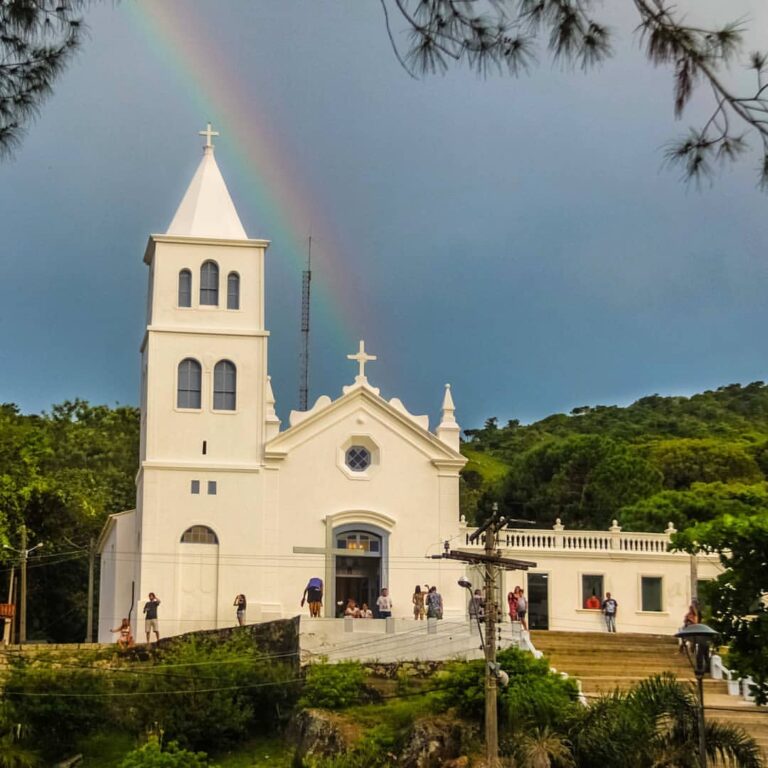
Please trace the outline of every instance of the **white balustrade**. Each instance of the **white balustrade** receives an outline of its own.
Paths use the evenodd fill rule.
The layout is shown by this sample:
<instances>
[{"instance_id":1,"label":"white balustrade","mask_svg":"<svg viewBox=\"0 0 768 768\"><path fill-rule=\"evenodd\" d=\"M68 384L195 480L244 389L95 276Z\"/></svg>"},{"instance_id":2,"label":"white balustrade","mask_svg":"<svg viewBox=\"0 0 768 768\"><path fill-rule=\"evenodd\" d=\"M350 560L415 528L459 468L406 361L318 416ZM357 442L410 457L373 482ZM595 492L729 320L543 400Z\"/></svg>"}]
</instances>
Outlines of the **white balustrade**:
<instances>
[{"instance_id":1,"label":"white balustrade","mask_svg":"<svg viewBox=\"0 0 768 768\"><path fill-rule=\"evenodd\" d=\"M518 551L541 551L616 552L658 555L668 553L671 534L676 532L671 523L664 533L636 532L624 532L615 520L609 531L565 530L559 519L552 529L505 529L499 532L498 543L501 548ZM470 542L469 538L474 529L462 520L460 529L465 548L484 548L484 535L474 542Z\"/></svg>"}]
</instances>

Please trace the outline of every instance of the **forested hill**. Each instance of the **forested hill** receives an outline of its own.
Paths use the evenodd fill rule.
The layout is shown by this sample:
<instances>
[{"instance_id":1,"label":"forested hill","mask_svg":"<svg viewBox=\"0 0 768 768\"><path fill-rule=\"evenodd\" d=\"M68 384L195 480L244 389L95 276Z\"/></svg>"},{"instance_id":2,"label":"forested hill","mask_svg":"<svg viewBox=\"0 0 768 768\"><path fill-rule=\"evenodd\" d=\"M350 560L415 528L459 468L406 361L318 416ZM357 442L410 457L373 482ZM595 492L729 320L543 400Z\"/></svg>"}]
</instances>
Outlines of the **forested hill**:
<instances>
[{"instance_id":1,"label":"forested hill","mask_svg":"<svg viewBox=\"0 0 768 768\"><path fill-rule=\"evenodd\" d=\"M739 514L755 510L768 511L768 387L762 381L743 386L734 384L688 397L647 396L628 406L582 406L567 414L557 414L525 426L514 420L502 427L491 417L480 430L465 430L466 441L461 449L470 460L463 474L462 509L470 521L483 518L495 500L509 513L549 527L558 516L567 527L607 528L615 517L625 528L662 530L670 520L678 527L711 519L727 511Z\"/></svg>"}]
</instances>

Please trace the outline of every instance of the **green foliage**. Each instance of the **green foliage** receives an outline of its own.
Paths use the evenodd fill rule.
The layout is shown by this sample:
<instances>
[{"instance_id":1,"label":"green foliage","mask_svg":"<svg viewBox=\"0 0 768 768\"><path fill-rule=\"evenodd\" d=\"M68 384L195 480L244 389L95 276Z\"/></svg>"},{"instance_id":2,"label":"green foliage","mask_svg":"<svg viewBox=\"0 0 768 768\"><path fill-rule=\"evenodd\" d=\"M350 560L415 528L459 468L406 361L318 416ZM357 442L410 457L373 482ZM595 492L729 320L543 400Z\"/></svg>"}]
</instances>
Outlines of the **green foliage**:
<instances>
[{"instance_id":1,"label":"green foliage","mask_svg":"<svg viewBox=\"0 0 768 768\"><path fill-rule=\"evenodd\" d=\"M519 517L529 518L550 526L559 517L565 525L605 528L621 506L632 503L661 489L662 477L659 471L629 446L595 435L572 435L561 439L548 439L519 456L512 466L503 490L503 503Z\"/></svg>"},{"instance_id":2,"label":"green foliage","mask_svg":"<svg viewBox=\"0 0 768 768\"><path fill-rule=\"evenodd\" d=\"M137 676L137 690L145 695L136 697L130 710L125 713L125 722L135 732L143 732L157 724L168 738L192 749L216 749L234 743L253 731L274 729L291 710L295 702L297 691L290 665L276 662L258 651L248 633L234 633L226 642L213 637L193 636L179 640L163 652L159 660Z\"/></svg>"},{"instance_id":3,"label":"green foliage","mask_svg":"<svg viewBox=\"0 0 768 768\"><path fill-rule=\"evenodd\" d=\"M514 729L519 723L535 723L542 726L565 722L576 705L578 691L575 682L552 673L545 659L537 659L528 653L512 647L499 652L497 659L502 669L509 675L510 681L506 688L499 688L499 705L502 722L506 722L509 729ZM485 663L481 661L459 662L450 665L436 677L441 691L434 695L439 709L454 709L462 716L476 721L483 718L485 699L484 687L485 675Z\"/></svg>"},{"instance_id":4,"label":"green foliage","mask_svg":"<svg viewBox=\"0 0 768 768\"><path fill-rule=\"evenodd\" d=\"M87 569L87 546L90 538L97 536L108 514L133 507L135 500L134 478L138 464L139 409L127 407L92 406L82 400L55 405L49 415L21 415L13 404L0 406L0 542L20 547L20 525L26 524L30 544L45 542L44 557L34 556L30 563L28 590L30 604L37 606L29 615L28 637L59 642L81 641L85 633ZM6 563L13 556L5 553Z\"/></svg>"},{"instance_id":5,"label":"green foliage","mask_svg":"<svg viewBox=\"0 0 768 768\"><path fill-rule=\"evenodd\" d=\"M343 662L336 664L314 664L308 667L299 706L305 708L313 707L331 709L343 709L359 704L367 698L367 691L365 683L366 675L362 665L358 662Z\"/></svg>"},{"instance_id":6,"label":"green foliage","mask_svg":"<svg viewBox=\"0 0 768 768\"><path fill-rule=\"evenodd\" d=\"M214 768L208 761L206 753L202 752L193 752L180 748L176 742L171 742L163 747L157 737L152 736L145 745L130 752L120 764L119 768Z\"/></svg>"},{"instance_id":7,"label":"green foliage","mask_svg":"<svg viewBox=\"0 0 768 768\"><path fill-rule=\"evenodd\" d=\"M80 665L62 666L51 656L38 655L34 661L10 657L11 665L4 692L8 705L8 717L12 722L23 723L30 732L30 741L47 756L58 757L62 752L73 748L78 738L84 734L107 726L114 715L109 698L99 698L111 691L111 682L102 672L86 667L95 657L81 658Z\"/></svg>"},{"instance_id":8,"label":"green foliage","mask_svg":"<svg viewBox=\"0 0 768 768\"><path fill-rule=\"evenodd\" d=\"M688 488L694 483L732 482L753 483L763 479L760 469L753 456L749 454L744 445L710 438L706 439L686 439L663 440L651 445L649 451L649 459L662 472L665 488L676 490Z\"/></svg>"},{"instance_id":9,"label":"green foliage","mask_svg":"<svg viewBox=\"0 0 768 768\"><path fill-rule=\"evenodd\" d=\"M567 733L576 763L581 768L604 768L615 764L627 768L653 768L660 765L698 768L698 700L692 689L678 682L669 674L646 679L626 693L616 693L602 697L588 707L577 710ZM708 721L706 728L709 764L733 765L737 768L759 768L762 764L758 745L739 728Z\"/></svg>"},{"instance_id":10,"label":"green foliage","mask_svg":"<svg viewBox=\"0 0 768 768\"><path fill-rule=\"evenodd\" d=\"M28 744L29 728L23 723L14 722L12 718L13 714L6 703L0 709L0 768L36 768L42 764L38 751Z\"/></svg>"},{"instance_id":11,"label":"green foliage","mask_svg":"<svg viewBox=\"0 0 768 768\"><path fill-rule=\"evenodd\" d=\"M760 514L736 516L727 514L680 532L673 539L673 547L690 552L702 551L718 553L725 570L710 586L710 603L713 625L729 645L729 664L744 676L751 675L755 683L756 700L763 704L768 703L768 606L765 602L768 585L768 515L764 511Z\"/></svg>"},{"instance_id":12,"label":"green foliage","mask_svg":"<svg viewBox=\"0 0 768 768\"><path fill-rule=\"evenodd\" d=\"M753 485L746 485L738 483L695 483L689 490L679 491L664 491L622 509L621 518L623 527L628 530L663 530L669 521L679 530L691 525L709 521L726 514L738 517L748 516L757 513L768 513L768 483L761 482Z\"/></svg>"},{"instance_id":13,"label":"green foliage","mask_svg":"<svg viewBox=\"0 0 768 768\"><path fill-rule=\"evenodd\" d=\"M718 515L710 499L687 499L664 493L693 491L702 484L756 486L764 483L768 469L768 387L760 381L745 386L731 385L690 397L645 397L625 408L614 406L582 406L567 414L556 414L524 427L514 420L503 427L487 422L483 429L466 430L462 451L469 459L460 490L461 509L471 523L481 521L493 501L499 501L502 511L513 517L534 520L539 526L551 526L558 516L567 527L607 529L615 517L627 529L663 530L671 520L679 527ZM493 475L484 471L479 456L493 467ZM500 481L501 464L509 468L506 477Z\"/></svg>"},{"instance_id":14,"label":"green foliage","mask_svg":"<svg viewBox=\"0 0 768 768\"><path fill-rule=\"evenodd\" d=\"M79 655L76 661L66 662L54 657L36 656L34 661L13 660L5 691L11 722L23 723L29 727L34 744L48 757L56 757L98 732L124 731L136 735L159 729L171 740L191 749L220 749L261 730L274 731L293 708L298 690L291 665L274 660L260 652L246 632L235 632L227 641L211 636L181 639L159 652L155 661L144 663L130 662L119 668L104 666L97 655Z\"/></svg>"}]
</instances>

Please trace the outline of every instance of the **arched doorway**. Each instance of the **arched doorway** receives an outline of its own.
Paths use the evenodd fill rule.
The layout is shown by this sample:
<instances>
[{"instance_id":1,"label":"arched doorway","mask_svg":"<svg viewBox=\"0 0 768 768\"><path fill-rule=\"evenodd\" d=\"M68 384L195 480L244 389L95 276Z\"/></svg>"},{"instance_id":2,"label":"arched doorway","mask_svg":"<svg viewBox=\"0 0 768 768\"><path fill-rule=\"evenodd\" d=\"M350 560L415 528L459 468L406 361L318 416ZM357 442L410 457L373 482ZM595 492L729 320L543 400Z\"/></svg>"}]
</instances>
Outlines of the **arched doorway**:
<instances>
[{"instance_id":1,"label":"arched doorway","mask_svg":"<svg viewBox=\"0 0 768 768\"><path fill-rule=\"evenodd\" d=\"M385 531L369 526L350 524L334 529L333 597L334 615L338 616L342 615L348 598L354 598L358 605L365 603L375 612L376 600L382 587L386 585L386 555L388 535Z\"/></svg>"},{"instance_id":2,"label":"arched doorway","mask_svg":"<svg viewBox=\"0 0 768 768\"><path fill-rule=\"evenodd\" d=\"M219 540L213 529L204 525L194 525L184 531L180 538L179 555L179 625L182 632L214 628L217 624L218 577L219 567Z\"/></svg>"}]
</instances>

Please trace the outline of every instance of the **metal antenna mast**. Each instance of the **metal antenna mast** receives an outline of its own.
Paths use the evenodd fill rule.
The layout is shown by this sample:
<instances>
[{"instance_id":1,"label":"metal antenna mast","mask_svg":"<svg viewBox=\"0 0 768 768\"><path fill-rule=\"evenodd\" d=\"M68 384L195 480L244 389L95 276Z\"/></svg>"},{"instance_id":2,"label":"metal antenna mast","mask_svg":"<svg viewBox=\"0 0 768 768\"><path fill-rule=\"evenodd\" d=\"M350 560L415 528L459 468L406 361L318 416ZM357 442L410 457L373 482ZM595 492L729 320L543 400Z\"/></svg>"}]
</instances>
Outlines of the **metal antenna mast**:
<instances>
[{"instance_id":1,"label":"metal antenna mast","mask_svg":"<svg viewBox=\"0 0 768 768\"><path fill-rule=\"evenodd\" d=\"M299 410L306 411L308 407L308 387L309 353L310 309L311 263L311 251L312 239L311 234L308 238L308 246L307 269L302 272L301 338L300 369Z\"/></svg>"}]
</instances>

